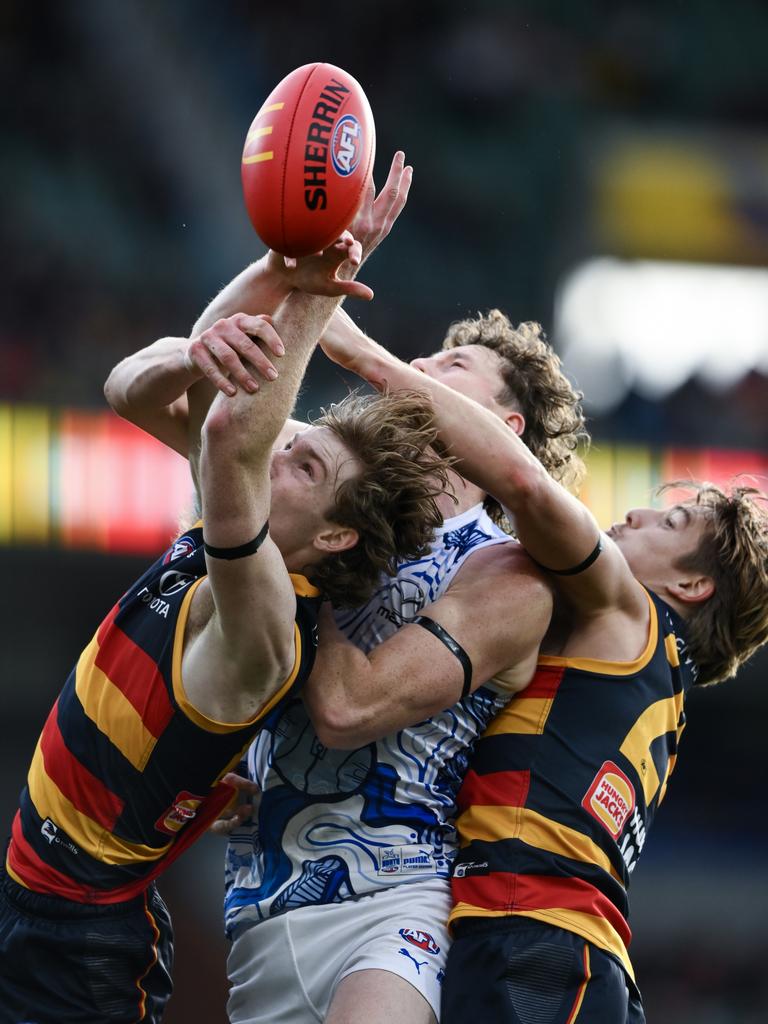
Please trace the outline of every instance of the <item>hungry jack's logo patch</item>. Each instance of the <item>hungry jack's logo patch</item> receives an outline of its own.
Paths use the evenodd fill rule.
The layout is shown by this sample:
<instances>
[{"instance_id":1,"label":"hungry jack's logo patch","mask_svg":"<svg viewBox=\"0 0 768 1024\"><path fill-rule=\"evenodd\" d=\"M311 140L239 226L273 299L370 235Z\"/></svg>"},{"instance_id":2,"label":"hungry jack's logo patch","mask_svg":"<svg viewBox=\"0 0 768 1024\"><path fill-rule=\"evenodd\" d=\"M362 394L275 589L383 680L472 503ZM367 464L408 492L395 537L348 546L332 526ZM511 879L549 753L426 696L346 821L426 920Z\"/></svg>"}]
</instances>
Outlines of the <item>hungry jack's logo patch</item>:
<instances>
[{"instance_id":1,"label":"hungry jack's logo patch","mask_svg":"<svg viewBox=\"0 0 768 1024\"><path fill-rule=\"evenodd\" d=\"M186 791L181 791L177 795L173 803L160 817L155 824L155 829L170 835L175 835L190 821L196 816L199 808L205 798Z\"/></svg>"},{"instance_id":2,"label":"hungry jack's logo patch","mask_svg":"<svg viewBox=\"0 0 768 1024\"><path fill-rule=\"evenodd\" d=\"M615 839L621 832L625 823L635 806L635 792L632 783L616 764L610 761L605 761L595 777L582 801L582 805Z\"/></svg>"}]
</instances>

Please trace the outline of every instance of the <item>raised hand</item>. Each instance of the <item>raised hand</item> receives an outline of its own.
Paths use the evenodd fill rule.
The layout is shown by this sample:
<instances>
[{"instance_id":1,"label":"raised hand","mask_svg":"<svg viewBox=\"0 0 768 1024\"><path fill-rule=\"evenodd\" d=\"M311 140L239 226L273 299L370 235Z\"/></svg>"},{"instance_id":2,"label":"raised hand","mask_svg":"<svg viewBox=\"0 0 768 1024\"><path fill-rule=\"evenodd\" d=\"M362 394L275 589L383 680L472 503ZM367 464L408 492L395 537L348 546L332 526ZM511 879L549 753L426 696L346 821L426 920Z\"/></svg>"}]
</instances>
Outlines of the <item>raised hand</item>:
<instances>
[{"instance_id":1,"label":"raised hand","mask_svg":"<svg viewBox=\"0 0 768 1024\"><path fill-rule=\"evenodd\" d=\"M350 227L351 234L361 243L363 263L389 233L406 204L412 181L413 167L405 165L405 154L399 150L394 155L386 182L377 196L372 178L371 178L364 200Z\"/></svg>"},{"instance_id":2,"label":"raised hand","mask_svg":"<svg viewBox=\"0 0 768 1024\"><path fill-rule=\"evenodd\" d=\"M282 356L285 351L282 341L272 325L272 317L265 315L254 316L241 313L237 313L229 317L217 320L213 325L191 340L184 356L186 368L207 378L218 390L231 397L235 394L237 386L250 393L257 392L259 385L253 372L267 380L275 380L279 374L258 341L275 356Z\"/></svg>"},{"instance_id":3,"label":"raised hand","mask_svg":"<svg viewBox=\"0 0 768 1024\"><path fill-rule=\"evenodd\" d=\"M345 230L337 241L322 253L297 259L285 257L272 251L268 255L268 267L271 272L282 277L291 287L311 294L327 296L348 296L369 300L373 297L373 292L367 285L350 279L355 270L362 263L362 247L349 230Z\"/></svg>"}]
</instances>

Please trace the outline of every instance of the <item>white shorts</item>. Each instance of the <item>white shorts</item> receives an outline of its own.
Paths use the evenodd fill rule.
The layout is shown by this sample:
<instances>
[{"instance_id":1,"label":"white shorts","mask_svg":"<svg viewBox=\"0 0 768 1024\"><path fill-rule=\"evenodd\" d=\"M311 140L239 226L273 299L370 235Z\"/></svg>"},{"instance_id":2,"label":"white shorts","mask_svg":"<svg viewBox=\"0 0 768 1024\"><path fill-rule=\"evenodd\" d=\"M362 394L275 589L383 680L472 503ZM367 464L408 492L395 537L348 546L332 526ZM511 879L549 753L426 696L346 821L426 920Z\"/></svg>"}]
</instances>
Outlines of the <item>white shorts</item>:
<instances>
[{"instance_id":1,"label":"white shorts","mask_svg":"<svg viewBox=\"0 0 768 1024\"><path fill-rule=\"evenodd\" d=\"M410 983L427 1000L439 1020L440 993L449 940L446 923L451 904L449 884L446 880L432 879L424 882L403 884L339 903L298 908L253 925L236 934L227 963L231 987L227 1010L232 1024L314 1024L324 1020L336 988L344 977L359 970L374 969L389 971Z\"/></svg>"}]
</instances>

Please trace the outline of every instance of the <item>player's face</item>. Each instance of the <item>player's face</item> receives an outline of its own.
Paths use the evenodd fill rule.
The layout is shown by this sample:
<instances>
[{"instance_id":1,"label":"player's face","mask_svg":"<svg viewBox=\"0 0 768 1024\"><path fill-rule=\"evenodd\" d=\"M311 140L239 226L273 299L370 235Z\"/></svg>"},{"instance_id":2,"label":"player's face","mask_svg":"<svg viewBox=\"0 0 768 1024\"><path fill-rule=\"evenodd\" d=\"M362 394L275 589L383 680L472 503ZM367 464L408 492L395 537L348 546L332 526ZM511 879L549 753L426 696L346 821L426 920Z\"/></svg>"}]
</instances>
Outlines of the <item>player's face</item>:
<instances>
[{"instance_id":1,"label":"player's face","mask_svg":"<svg viewBox=\"0 0 768 1024\"><path fill-rule=\"evenodd\" d=\"M660 589L678 580L680 573L676 568L682 559L691 554L697 549L708 527L706 510L700 506L689 504L679 504L667 509L638 508L627 512L624 523L616 523L607 532L621 550L634 575L648 587Z\"/></svg>"},{"instance_id":2,"label":"player's face","mask_svg":"<svg viewBox=\"0 0 768 1024\"><path fill-rule=\"evenodd\" d=\"M510 412L498 402L495 396L501 392L504 386L501 357L494 351L482 345L465 345L438 352L430 356L412 360L410 365L434 379L473 400L503 418Z\"/></svg>"},{"instance_id":3,"label":"player's face","mask_svg":"<svg viewBox=\"0 0 768 1024\"><path fill-rule=\"evenodd\" d=\"M270 533L291 568L292 556L310 550L314 537L330 525L327 513L333 507L336 490L341 483L359 472L359 465L342 441L327 427L309 427L298 434L282 449L273 452L270 468L271 493L270 512Z\"/></svg>"}]
</instances>

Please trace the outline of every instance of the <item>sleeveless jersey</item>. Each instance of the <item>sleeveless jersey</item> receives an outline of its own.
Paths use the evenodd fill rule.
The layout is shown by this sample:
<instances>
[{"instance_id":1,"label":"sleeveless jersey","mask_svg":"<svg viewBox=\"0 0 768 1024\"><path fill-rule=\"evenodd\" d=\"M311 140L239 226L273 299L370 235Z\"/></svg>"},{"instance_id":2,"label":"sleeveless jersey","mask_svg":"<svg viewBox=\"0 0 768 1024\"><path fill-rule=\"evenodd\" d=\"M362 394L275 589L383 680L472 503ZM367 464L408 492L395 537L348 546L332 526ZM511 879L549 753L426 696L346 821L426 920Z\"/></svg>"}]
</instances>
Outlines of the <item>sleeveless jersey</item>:
<instances>
[{"instance_id":1,"label":"sleeveless jersey","mask_svg":"<svg viewBox=\"0 0 768 1024\"><path fill-rule=\"evenodd\" d=\"M237 765L267 712L281 706L309 674L314 660L319 593L301 576L292 577L297 597L295 626L296 661L291 675L254 719L245 724L229 724L206 718L186 700L181 673L183 637L192 595L207 573L199 524L179 539L116 604L81 655L49 715L36 748L13 827L7 859L8 874L29 889L90 903L111 903L136 896L211 823L234 794L232 788L219 782L224 773Z\"/></svg>"},{"instance_id":2,"label":"sleeveless jersey","mask_svg":"<svg viewBox=\"0 0 768 1024\"><path fill-rule=\"evenodd\" d=\"M253 821L231 835L227 853L225 912L227 931L304 905L332 903L402 883L449 876L455 850L455 797L466 767L469 748L508 698L487 685L433 718L357 750L330 750L319 742L301 700L292 700L270 718L249 752L248 775L261 786ZM446 521L436 534L430 552L422 559L401 564L395 577L385 579L372 599L361 609L336 615L341 630L366 653L442 595L473 550L511 540L479 506Z\"/></svg>"},{"instance_id":3,"label":"sleeveless jersey","mask_svg":"<svg viewBox=\"0 0 768 1024\"><path fill-rule=\"evenodd\" d=\"M580 658L540 657L534 680L507 705L480 739L458 798L460 813L457 823L462 847L451 884L455 903L450 919L521 915L573 932L617 957L630 975L627 887L656 810L662 800L676 759L679 738L685 723L684 696L696 678L696 669L686 651L683 620L657 596L648 594L651 615L647 646L637 661L618 663Z\"/></svg>"}]
</instances>

